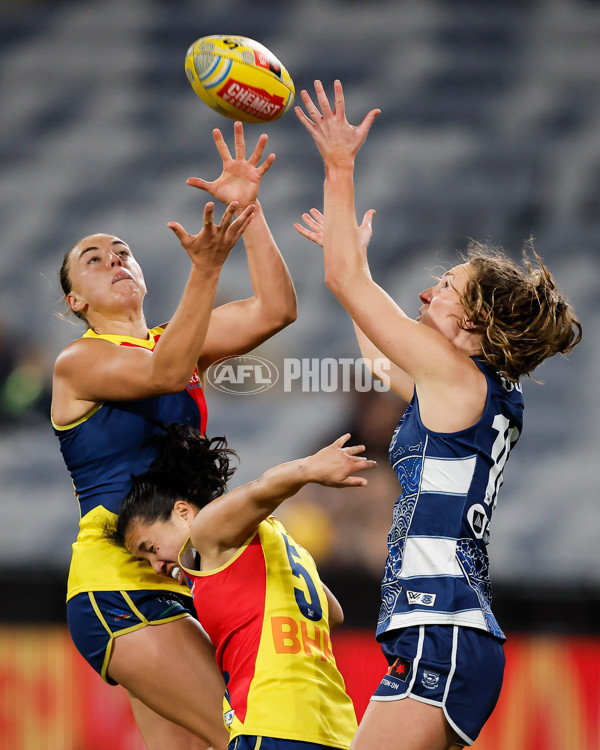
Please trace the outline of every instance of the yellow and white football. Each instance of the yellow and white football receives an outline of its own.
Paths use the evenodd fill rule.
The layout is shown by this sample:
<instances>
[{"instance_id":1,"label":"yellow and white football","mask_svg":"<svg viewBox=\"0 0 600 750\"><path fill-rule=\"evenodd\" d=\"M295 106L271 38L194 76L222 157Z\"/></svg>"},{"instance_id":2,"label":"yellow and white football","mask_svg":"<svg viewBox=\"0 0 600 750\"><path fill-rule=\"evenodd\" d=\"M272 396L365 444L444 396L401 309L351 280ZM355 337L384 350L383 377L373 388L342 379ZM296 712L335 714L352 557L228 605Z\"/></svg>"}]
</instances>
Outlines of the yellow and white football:
<instances>
[{"instance_id":1,"label":"yellow and white football","mask_svg":"<svg viewBox=\"0 0 600 750\"><path fill-rule=\"evenodd\" d=\"M293 82L286 68L265 46L247 37L231 35L213 35L200 38L191 45L186 53L185 66L186 75L195 92L207 105L220 114L232 119L252 123L264 123L274 121L289 110L294 100L295 90Z\"/></svg>"}]
</instances>

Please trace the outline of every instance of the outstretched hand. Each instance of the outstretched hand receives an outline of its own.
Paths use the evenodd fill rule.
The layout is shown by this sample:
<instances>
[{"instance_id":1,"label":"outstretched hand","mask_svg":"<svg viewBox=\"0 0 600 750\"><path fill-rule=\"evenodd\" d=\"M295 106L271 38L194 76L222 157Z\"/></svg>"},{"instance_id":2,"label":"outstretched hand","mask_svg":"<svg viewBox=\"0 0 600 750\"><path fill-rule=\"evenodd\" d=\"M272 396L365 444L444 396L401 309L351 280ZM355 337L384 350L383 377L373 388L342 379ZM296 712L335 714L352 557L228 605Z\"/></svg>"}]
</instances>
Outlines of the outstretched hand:
<instances>
[{"instance_id":1,"label":"outstretched hand","mask_svg":"<svg viewBox=\"0 0 600 750\"><path fill-rule=\"evenodd\" d=\"M366 446L362 445L344 447L350 436L348 432L329 445L304 460L307 471L310 477L309 481L332 487L338 487L367 486L367 478L354 476L359 472L375 468L376 462L358 454L364 452Z\"/></svg>"},{"instance_id":2,"label":"outstretched hand","mask_svg":"<svg viewBox=\"0 0 600 750\"><path fill-rule=\"evenodd\" d=\"M324 218L323 214L316 208L312 208L309 212L302 213L302 218L307 226L305 226L297 222L292 225L301 235L318 245L324 248L324 228L323 224ZM358 229L362 250L366 251L372 235L372 221L376 211L375 209L369 209L364 215L361 223Z\"/></svg>"},{"instance_id":3,"label":"outstretched hand","mask_svg":"<svg viewBox=\"0 0 600 750\"><path fill-rule=\"evenodd\" d=\"M231 201L227 207L219 225L214 223L214 203L210 202L206 204L204 211L204 227L198 234L190 234L177 222L169 222L168 226L175 234L194 265L207 269L215 268L220 269L227 258L229 253L252 219L255 209L254 205L248 205L236 219L235 213L238 208L238 201Z\"/></svg>"},{"instance_id":4,"label":"outstretched hand","mask_svg":"<svg viewBox=\"0 0 600 750\"><path fill-rule=\"evenodd\" d=\"M356 154L364 142L375 118L382 112L378 109L374 109L369 112L358 126L353 126L347 121L345 113L345 104L342 85L338 79L334 83L334 107L333 112L321 81L315 80L314 85L318 106L316 106L306 90L301 90L301 96L308 115L299 106L295 107L296 115L312 136L323 159L326 167L352 167Z\"/></svg>"},{"instance_id":5,"label":"outstretched hand","mask_svg":"<svg viewBox=\"0 0 600 750\"><path fill-rule=\"evenodd\" d=\"M186 184L206 191L218 200L226 204L232 201L238 201L240 211L250 204L256 202L258 196L260 181L275 159L275 153L270 153L263 162L259 164L269 137L265 133L260 136L256 146L250 157L246 160L246 152L243 125L240 121L234 123L234 135L235 159L231 153L219 128L213 130L213 138L223 162L223 169L221 174L215 181L208 181L195 177L189 178Z\"/></svg>"}]
</instances>

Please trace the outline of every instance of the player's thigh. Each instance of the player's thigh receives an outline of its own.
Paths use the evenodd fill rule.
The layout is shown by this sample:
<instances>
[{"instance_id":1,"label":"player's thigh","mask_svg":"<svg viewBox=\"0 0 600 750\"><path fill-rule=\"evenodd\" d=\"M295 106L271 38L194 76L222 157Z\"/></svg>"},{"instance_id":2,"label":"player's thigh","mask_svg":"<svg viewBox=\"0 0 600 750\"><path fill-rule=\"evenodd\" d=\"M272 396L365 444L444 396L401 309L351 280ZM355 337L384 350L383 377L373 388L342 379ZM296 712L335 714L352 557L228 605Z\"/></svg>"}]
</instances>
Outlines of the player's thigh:
<instances>
[{"instance_id":1,"label":"player's thigh","mask_svg":"<svg viewBox=\"0 0 600 750\"><path fill-rule=\"evenodd\" d=\"M408 696L400 700L386 701L370 701L351 746L351 750L373 750L373 748L386 748L386 750L447 750L458 746L458 737L445 718L442 708L423 703Z\"/></svg>"},{"instance_id":2,"label":"player's thigh","mask_svg":"<svg viewBox=\"0 0 600 750\"><path fill-rule=\"evenodd\" d=\"M153 711L129 692L129 697L134 717L147 750L207 750L209 746L206 741L192 734L186 729L166 719Z\"/></svg>"},{"instance_id":3,"label":"player's thigh","mask_svg":"<svg viewBox=\"0 0 600 750\"><path fill-rule=\"evenodd\" d=\"M93 669L109 684L115 684L107 672L115 640L136 630L189 617L193 615L191 597L160 590L112 590L83 592L71 598L67 604L67 617L70 635L76 647Z\"/></svg>"},{"instance_id":4,"label":"player's thigh","mask_svg":"<svg viewBox=\"0 0 600 750\"><path fill-rule=\"evenodd\" d=\"M225 748L229 739L223 720L223 698L225 687L222 676L216 664L214 649L197 621L190 616L167 623L156 625L150 624L142 628L120 636L114 640L108 671L110 678L120 684L152 710L169 720L179 724L217 748Z\"/></svg>"}]
</instances>

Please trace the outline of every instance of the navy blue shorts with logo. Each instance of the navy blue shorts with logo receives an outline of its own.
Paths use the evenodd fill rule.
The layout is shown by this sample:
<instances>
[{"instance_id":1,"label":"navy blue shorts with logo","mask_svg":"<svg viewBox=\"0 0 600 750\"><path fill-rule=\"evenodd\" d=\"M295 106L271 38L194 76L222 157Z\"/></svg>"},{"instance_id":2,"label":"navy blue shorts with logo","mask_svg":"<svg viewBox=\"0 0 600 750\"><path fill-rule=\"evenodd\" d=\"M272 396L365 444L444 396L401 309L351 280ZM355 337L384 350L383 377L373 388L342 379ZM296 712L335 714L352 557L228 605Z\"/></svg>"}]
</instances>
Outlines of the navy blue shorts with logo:
<instances>
[{"instance_id":1,"label":"navy blue shorts with logo","mask_svg":"<svg viewBox=\"0 0 600 750\"><path fill-rule=\"evenodd\" d=\"M502 685L505 661L503 643L482 630L449 625L421 625L391 632L380 638L382 650L390 666L371 699L375 701L389 701L409 697L442 708L448 722L465 744L472 745L497 703Z\"/></svg>"},{"instance_id":2,"label":"navy blue shorts with logo","mask_svg":"<svg viewBox=\"0 0 600 750\"><path fill-rule=\"evenodd\" d=\"M161 624L189 616L195 616L191 598L168 591L154 590L133 590L127 591L87 592L76 595L67 602L67 620L71 637L78 650L93 668L111 685L116 684L107 673L114 638L149 625Z\"/></svg>"}]
</instances>

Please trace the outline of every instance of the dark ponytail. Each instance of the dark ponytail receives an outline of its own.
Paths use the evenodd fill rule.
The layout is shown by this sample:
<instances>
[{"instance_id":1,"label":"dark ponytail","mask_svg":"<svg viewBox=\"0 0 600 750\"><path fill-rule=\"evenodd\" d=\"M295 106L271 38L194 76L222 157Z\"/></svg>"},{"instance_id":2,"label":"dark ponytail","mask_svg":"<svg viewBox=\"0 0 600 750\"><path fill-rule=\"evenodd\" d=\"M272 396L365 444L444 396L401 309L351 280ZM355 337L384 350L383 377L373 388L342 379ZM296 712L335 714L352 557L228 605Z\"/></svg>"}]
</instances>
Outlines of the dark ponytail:
<instances>
[{"instance_id":1,"label":"dark ponytail","mask_svg":"<svg viewBox=\"0 0 600 750\"><path fill-rule=\"evenodd\" d=\"M192 426L174 423L162 426L162 432L150 438L146 443L156 448L156 457L147 472L133 477L131 488L121 505L116 524L106 532L111 541L123 546L131 523L135 520L150 524L158 520L165 521L169 519L176 500L183 499L200 509L225 492L228 481L235 471L230 465L232 458L238 457L234 450L228 448L225 437L207 438Z\"/></svg>"}]
</instances>

